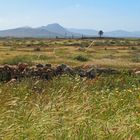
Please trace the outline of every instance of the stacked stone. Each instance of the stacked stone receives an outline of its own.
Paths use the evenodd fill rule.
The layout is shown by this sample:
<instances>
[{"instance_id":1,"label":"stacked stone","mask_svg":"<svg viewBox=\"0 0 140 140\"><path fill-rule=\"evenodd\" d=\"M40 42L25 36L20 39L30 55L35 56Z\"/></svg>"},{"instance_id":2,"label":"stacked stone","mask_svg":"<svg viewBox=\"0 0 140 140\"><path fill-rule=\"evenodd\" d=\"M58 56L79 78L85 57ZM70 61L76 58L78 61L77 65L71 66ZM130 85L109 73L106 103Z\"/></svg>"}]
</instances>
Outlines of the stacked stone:
<instances>
[{"instance_id":1,"label":"stacked stone","mask_svg":"<svg viewBox=\"0 0 140 140\"><path fill-rule=\"evenodd\" d=\"M67 65L63 64L62 64L58 66L54 67L53 68L51 64L41 65L43 64L37 64L36 66L30 67L25 63L19 63L19 65L13 66L9 65L5 65L0 67L0 81L4 81L7 82L13 79L18 80L20 81L21 79L26 78L35 78L47 80L51 80L53 77L60 76L65 74L66 75L74 76L79 75L77 76L84 77L89 79L93 79L97 77L96 76L103 73L110 74L116 74L120 72L114 69L102 69L91 67L85 70L85 69L81 67L77 67L73 68Z\"/></svg>"}]
</instances>

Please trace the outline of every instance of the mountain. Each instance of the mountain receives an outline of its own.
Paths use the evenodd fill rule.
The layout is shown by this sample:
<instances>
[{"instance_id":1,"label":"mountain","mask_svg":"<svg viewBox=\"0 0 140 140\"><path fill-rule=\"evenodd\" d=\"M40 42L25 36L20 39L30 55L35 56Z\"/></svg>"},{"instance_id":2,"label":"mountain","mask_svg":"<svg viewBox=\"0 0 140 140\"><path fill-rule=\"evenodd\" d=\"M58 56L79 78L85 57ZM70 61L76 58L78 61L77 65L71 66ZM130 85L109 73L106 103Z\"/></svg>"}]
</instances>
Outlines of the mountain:
<instances>
[{"instance_id":1,"label":"mountain","mask_svg":"<svg viewBox=\"0 0 140 140\"><path fill-rule=\"evenodd\" d=\"M71 36L77 37L81 37L82 35L82 34L68 30L69 29L65 28L59 24L57 23L53 23L55 24L48 24L47 26L43 26L39 28L44 29L53 33L55 33L59 34L64 37L73 37Z\"/></svg>"},{"instance_id":2,"label":"mountain","mask_svg":"<svg viewBox=\"0 0 140 140\"><path fill-rule=\"evenodd\" d=\"M27 27L29 26L14 29L4 30L0 31L0 37L17 37L22 38L26 37L41 38L49 38L64 37L72 37L72 36L76 38L83 36L80 34L71 32L67 30L67 29L56 23L52 24L49 24L49 25L36 28Z\"/></svg>"},{"instance_id":3,"label":"mountain","mask_svg":"<svg viewBox=\"0 0 140 140\"><path fill-rule=\"evenodd\" d=\"M127 38L132 37L137 37L135 38L140 37L140 32L130 32L122 30L117 30L115 31L107 32L106 31L105 36L114 37L129 37Z\"/></svg>"},{"instance_id":4,"label":"mountain","mask_svg":"<svg viewBox=\"0 0 140 140\"><path fill-rule=\"evenodd\" d=\"M53 38L57 36L62 37L60 34L54 33L51 32L44 29L38 28L22 27L20 28L12 29L0 31L0 37L20 37L18 38L27 37L33 37L37 38L37 37L41 38L45 38L43 37L48 38Z\"/></svg>"},{"instance_id":5,"label":"mountain","mask_svg":"<svg viewBox=\"0 0 140 140\"><path fill-rule=\"evenodd\" d=\"M104 36L107 37L115 37L119 38L117 37L132 38L130 37L134 38L132 37L136 38L140 38L140 31L128 32L129 31L119 30L115 30L117 31L104 32ZM77 33L82 34L86 36L88 36L91 37L89 36L96 37L98 36L98 31L97 30L87 29L75 29L72 28L68 30L75 33Z\"/></svg>"},{"instance_id":6,"label":"mountain","mask_svg":"<svg viewBox=\"0 0 140 140\"><path fill-rule=\"evenodd\" d=\"M98 31L94 30L90 29L92 30L88 29L77 29L72 28L68 29L68 30L74 33L77 33L82 34L88 36L97 36L98 35Z\"/></svg>"},{"instance_id":7,"label":"mountain","mask_svg":"<svg viewBox=\"0 0 140 140\"><path fill-rule=\"evenodd\" d=\"M55 23L53 24L49 24L46 26L44 26L36 28L28 27L29 26L18 28L6 30L1 30L0 33L0 37L17 37L22 38L26 37L41 38L54 38L59 37L63 38L66 37L70 37L79 38L83 36L92 37L96 37L98 36L98 32L97 30L89 29L77 29L71 28L69 29L65 28L59 24ZM131 38L129 37L136 38L140 38L140 31L128 32L129 31L119 30L115 30L117 31L104 32L104 36L107 37L122 37Z\"/></svg>"},{"instance_id":8,"label":"mountain","mask_svg":"<svg viewBox=\"0 0 140 140\"><path fill-rule=\"evenodd\" d=\"M64 36L68 34L71 34L69 31L60 25L56 23L52 24L48 24L47 26L45 26L40 27L40 29L44 29L50 32L57 33Z\"/></svg>"}]
</instances>

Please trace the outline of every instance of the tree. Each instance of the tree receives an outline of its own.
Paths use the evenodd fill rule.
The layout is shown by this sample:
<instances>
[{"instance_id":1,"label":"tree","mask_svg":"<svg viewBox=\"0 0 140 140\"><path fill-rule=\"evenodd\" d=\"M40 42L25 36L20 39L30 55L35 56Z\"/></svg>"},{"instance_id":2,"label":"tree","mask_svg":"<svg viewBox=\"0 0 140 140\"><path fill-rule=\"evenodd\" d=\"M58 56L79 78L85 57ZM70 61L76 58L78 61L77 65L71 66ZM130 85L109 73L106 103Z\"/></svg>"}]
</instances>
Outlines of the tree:
<instances>
[{"instance_id":1,"label":"tree","mask_svg":"<svg viewBox=\"0 0 140 140\"><path fill-rule=\"evenodd\" d=\"M104 33L101 29L98 33L100 37L100 39L103 35Z\"/></svg>"}]
</instances>

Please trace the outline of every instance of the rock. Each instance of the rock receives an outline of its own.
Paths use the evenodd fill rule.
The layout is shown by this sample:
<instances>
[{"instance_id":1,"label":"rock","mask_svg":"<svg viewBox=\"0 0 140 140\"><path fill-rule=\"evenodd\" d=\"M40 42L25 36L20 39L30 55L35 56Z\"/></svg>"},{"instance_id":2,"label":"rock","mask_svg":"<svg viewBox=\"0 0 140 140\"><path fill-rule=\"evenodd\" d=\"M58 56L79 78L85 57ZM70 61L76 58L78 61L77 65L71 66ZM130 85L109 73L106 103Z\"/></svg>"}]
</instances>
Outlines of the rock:
<instances>
[{"instance_id":1,"label":"rock","mask_svg":"<svg viewBox=\"0 0 140 140\"><path fill-rule=\"evenodd\" d=\"M1 80L4 81L9 81L13 78L12 77L10 70L3 70L1 74L2 74L1 77L2 75Z\"/></svg>"},{"instance_id":2,"label":"rock","mask_svg":"<svg viewBox=\"0 0 140 140\"><path fill-rule=\"evenodd\" d=\"M62 64L58 66L57 66L55 71L56 75L62 75L64 73L64 69L68 67L66 66L68 65Z\"/></svg>"},{"instance_id":3,"label":"rock","mask_svg":"<svg viewBox=\"0 0 140 140\"><path fill-rule=\"evenodd\" d=\"M75 73L74 69L70 68L72 67L66 66L68 67L64 68L64 72L65 74L74 75Z\"/></svg>"},{"instance_id":4,"label":"rock","mask_svg":"<svg viewBox=\"0 0 140 140\"><path fill-rule=\"evenodd\" d=\"M68 67L66 66L68 65L62 64L59 66L57 67L59 67L63 70Z\"/></svg>"},{"instance_id":5,"label":"rock","mask_svg":"<svg viewBox=\"0 0 140 140\"><path fill-rule=\"evenodd\" d=\"M8 65L4 65L3 69L9 70L11 67Z\"/></svg>"},{"instance_id":6,"label":"rock","mask_svg":"<svg viewBox=\"0 0 140 140\"><path fill-rule=\"evenodd\" d=\"M13 81L12 79L16 79L18 81L22 80L24 78L42 79L47 80L51 80L53 77L65 74L75 76L76 74L80 76L81 77L86 77L89 79L93 79L95 78L97 74L115 74L119 73L119 71L115 69L100 68L96 69L92 67L94 66L86 66L84 69L83 66L79 67L77 67L71 68L70 66L63 64L60 65L56 67L55 68L50 65L52 64L46 64L45 66L41 64L35 65L37 66L29 67L28 68L28 64L24 63L20 63L16 66L12 66L8 65L0 66L0 81L5 81L7 82L12 80ZM135 72L133 69L132 73L138 75L140 75L140 70L136 70Z\"/></svg>"},{"instance_id":7,"label":"rock","mask_svg":"<svg viewBox=\"0 0 140 140\"><path fill-rule=\"evenodd\" d=\"M55 75L54 70L50 68L50 69L45 70L47 71L42 70L44 71L41 71L40 75L42 76L40 76L41 78L42 79L47 80L51 80Z\"/></svg>"},{"instance_id":8,"label":"rock","mask_svg":"<svg viewBox=\"0 0 140 140\"><path fill-rule=\"evenodd\" d=\"M96 78L96 70L93 68L89 69L86 73L86 77L90 79L92 79Z\"/></svg>"},{"instance_id":9,"label":"rock","mask_svg":"<svg viewBox=\"0 0 140 140\"><path fill-rule=\"evenodd\" d=\"M16 83L18 81L16 79L12 79L6 84L10 85Z\"/></svg>"},{"instance_id":10,"label":"rock","mask_svg":"<svg viewBox=\"0 0 140 140\"><path fill-rule=\"evenodd\" d=\"M37 64L36 67L37 68L43 68L45 66L41 64Z\"/></svg>"},{"instance_id":11,"label":"rock","mask_svg":"<svg viewBox=\"0 0 140 140\"><path fill-rule=\"evenodd\" d=\"M46 64L45 67L50 68L53 66L50 64Z\"/></svg>"},{"instance_id":12,"label":"rock","mask_svg":"<svg viewBox=\"0 0 140 140\"><path fill-rule=\"evenodd\" d=\"M96 69L98 74L119 74L119 71L115 69L107 68L98 68Z\"/></svg>"},{"instance_id":13,"label":"rock","mask_svg":"<svg viewBox=\"0 0 140 140\"><path fill-rule=\"evenodd\" d=\"M18 68L20 71L24 71L28 66L28 64L26 63L20 63L18 64Z\"/></svg>"},{"instance_id":14,"label":"rock","mask_svg":"<svg viewBox=\"0 0 140 140\"><path fill-rule=\"evenodd\" d=\"M82 70L80 70L79 72L78 70L78 75L81 77L86 77L86 71Z\"/></svg>"}]
</instances>

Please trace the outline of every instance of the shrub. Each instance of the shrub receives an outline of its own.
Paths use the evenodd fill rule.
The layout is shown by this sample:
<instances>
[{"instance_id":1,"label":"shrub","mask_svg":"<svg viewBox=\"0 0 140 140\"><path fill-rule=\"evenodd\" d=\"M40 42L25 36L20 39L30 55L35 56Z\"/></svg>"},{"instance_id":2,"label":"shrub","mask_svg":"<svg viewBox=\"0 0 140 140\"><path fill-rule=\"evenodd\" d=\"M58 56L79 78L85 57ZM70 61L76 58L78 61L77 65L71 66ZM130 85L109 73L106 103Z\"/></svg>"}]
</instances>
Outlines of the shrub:
<instances>
[{"instance_id":1,"label":"shrub","mask_svg":"<svg viewBox=\"0 0 140 140\"><path fill-rule=\"evenodd\" d=\"M88 58L87 57L82 55L79 55L74 58L74 59L82 62L88 61Z\"/></svg>"},{"instance_id":2,"label":"shrub","mask_svg":"<svg viewBox=\"0 0 140 140\"><path fill-rule=\"evenodd\" d=\"M131 50L137 50L137 48L133 46L132 45Z\"/></svg>"},{"instance_id":3,"label":"shrub","mask_svg":"<svg viewBox=\"0 0 140 140\"><path fill-rule=\"evenodd\" d=\"M41 51L41 48L39 47L35 48L34 47L34 51Z\"/></svg>"}]
</instances>

